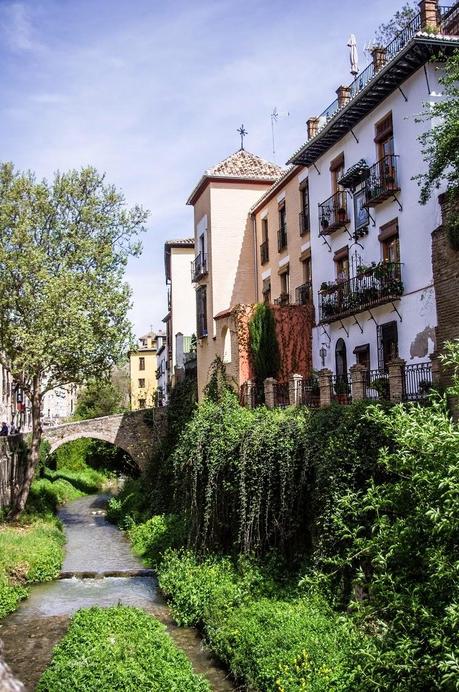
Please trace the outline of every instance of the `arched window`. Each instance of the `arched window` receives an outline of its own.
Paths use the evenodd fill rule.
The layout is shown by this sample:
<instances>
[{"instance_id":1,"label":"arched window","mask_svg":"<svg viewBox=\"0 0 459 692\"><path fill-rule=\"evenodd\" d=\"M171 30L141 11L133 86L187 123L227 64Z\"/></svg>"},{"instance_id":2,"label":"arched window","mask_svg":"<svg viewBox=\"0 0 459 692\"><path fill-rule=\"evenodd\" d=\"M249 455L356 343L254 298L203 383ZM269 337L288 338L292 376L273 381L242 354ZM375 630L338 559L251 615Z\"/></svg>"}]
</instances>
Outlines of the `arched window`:
<instances>
[{"instance_id":1,"label":"arched window","mask_svg":"<svg viewBox=\"0 0 459 692\"><path fill-rule=\"evenodd\" d=\"M337 342L335 348L335 365L336 369L335 371L337 376L346 375L347 373L347 360L346 345L343 339L341 337Z\"/></svg>"},{"instance_id":2,"label":"arched window","mask_svg":"<svg viewBox=\"0 0 459 692\"><path fill-rule=\"evenodd\" d=\"M224 327L222 331L223 351L223 363L231 363L231 333L228 327Z\"/></svg>"}]
</instances>

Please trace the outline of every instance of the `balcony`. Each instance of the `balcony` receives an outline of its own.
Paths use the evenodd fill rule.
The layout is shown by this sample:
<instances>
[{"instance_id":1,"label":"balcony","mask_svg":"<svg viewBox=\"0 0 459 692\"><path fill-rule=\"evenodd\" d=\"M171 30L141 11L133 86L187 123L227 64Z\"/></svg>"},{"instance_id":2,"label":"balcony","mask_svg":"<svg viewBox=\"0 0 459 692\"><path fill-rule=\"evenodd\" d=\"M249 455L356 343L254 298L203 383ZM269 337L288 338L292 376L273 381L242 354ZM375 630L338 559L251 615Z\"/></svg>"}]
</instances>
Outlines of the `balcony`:
<instances>
[{"instance_id":1,"label":"balcony","mask_svg":"<svg viewBox=\"0 0 459 692\"><path fill-rule=\"evenodd\" d=\"M268 240L265 240L264 242L260 244L260 260L262 265L267 263L269 260L269 245Z\"/></svg>"},{"instance_id":2,"label":"balcony","mask_svg":"<svg viewBox=\"0 0 459 692\"><path fill-rule=\"evenodd\" d=\"M277 305L282 306L286 306L290 304L290 297L289 293L281 293L279 297L274 300L274 304Z\"/></svg>"},{"instance_id":3,"label":"balcony","mask_svg":"<svg viewBox=\"0 0 459 692\"><path fill-rule=\"evenodd\" d=\"M192 281L197 281L208 273L207 258L207 253L199 253L195 258L194 262L191 263L191 271Z\"/></svg>"},{"instance_id":4,"label":"balcony","mask_svg":"<svg viewBox=\"0 0 459 692\"><path fill-rule=\"evenodd\" d=\"M302 237L310 232L310 222L309 209L304 209L299 215L299 222L300 236Z\"/></svg>"},{"instance_id":5,"label":"balcony","mask_svg":"<svg viewBox=\"0 0 459 692\"><path fill-rule=\"evenodd\" d=\"M320 235L327 235L343 227L349 223L349 218L347 206L347 199L345 191L339 191L319 205L319 220L321 228Z\"/></svg>"},{"instance_id":6,"label":"balcony","mask_svg":"<svg viewBox=\"0 0 459 692\"><path fill-rule=\"evenodd\" d=\"M278 236L278 252L281 252L287 248L287 229L285 225L278 230L277 238Z\"/></svg>"},{"instance_id":7,"label":"balcony","mask_svg":"<svg viewBox=\"0 0 459 692\"><path fill-rule=\"evenodd\" d=\"M313 282L309 281L297 287L295 292L296 304L300 305L304 305L312 302L312 283Z\"/></svg>"},{"instance_id":8,"label":"balcony","mask_svg":"<svg viewBox=\"0 0 459 692\"><path fill-rule=\"evenodd\" d=\"M400 190L397 171L397 162L398 156L394 155L386 155L379 161L370 167L368 176L365 182L365 207L373 207L381 203L390 197L394 197L396 192Z\"/></svg>"},{"instance_id":9,"label":"balcony","mask_svg":"<svg viewBox=\"0 0 459 692\"><path fill-rule=\"evenodd\" d=\"M404 290L401 274L401 263L382 262L368 267L361 265L356 276L350 279L339 281L333 284L323 284L319 293L320 323L329 323L379 305L399 299Z\"/></svg>"}]
</instances>

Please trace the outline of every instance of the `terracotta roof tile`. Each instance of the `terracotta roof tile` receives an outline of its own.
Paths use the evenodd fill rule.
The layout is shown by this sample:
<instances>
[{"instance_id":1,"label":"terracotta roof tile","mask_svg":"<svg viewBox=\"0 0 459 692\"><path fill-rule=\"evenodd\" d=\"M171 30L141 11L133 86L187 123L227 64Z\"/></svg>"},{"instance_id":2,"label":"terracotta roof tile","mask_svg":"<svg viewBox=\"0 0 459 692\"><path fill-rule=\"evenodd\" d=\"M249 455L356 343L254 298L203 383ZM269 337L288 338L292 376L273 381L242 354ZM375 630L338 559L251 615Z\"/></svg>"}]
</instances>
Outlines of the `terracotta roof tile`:
<instances>
[{"instance_id":1,"label":"terracotta roof tile","mask_svg":"<svg viewBox=\"0 0 459 692\"><path fill-rule=\"evenodd\" d=\"M232 177L256 179L271 179L276 180L284 173L284 169L279 166L245 150L241 149L206 171L205 175L212 177Z\"/></svg>"}]
</instances>

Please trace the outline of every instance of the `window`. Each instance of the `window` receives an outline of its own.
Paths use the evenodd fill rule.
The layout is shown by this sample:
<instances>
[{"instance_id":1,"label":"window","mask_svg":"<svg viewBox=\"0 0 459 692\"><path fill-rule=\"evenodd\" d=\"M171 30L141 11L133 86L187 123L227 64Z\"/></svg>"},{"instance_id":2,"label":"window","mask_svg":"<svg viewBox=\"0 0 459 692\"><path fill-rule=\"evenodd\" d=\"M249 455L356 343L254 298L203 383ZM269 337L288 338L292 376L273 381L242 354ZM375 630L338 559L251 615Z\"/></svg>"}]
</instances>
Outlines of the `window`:
<instances>
[{"instance_id":1,"label":"window","mask_svg":"<svg viewBox=\"0 0 459 692\"><path fill-rule=\"evenodd\" d=\"M231 331L226 327L222 330L223 350L223 363L231 363Z\"/></svg>"},{"instance_id":2,"label":"window","mask_svg":"<svg viewBox=\"0 0 459 692\"><path fill-rule=\"evenodd\" d=\"M139 370L141 371L145 370L145 358L143 357L139 357Z\"/></svg>"},{"instance_id":3,"label":"window","mask_svg":"<svg viewBox=\"0 0 459 692\"><path fill-rule=\"evenodd\" d=\"M288 296L290 292L290 275L288 270L283 273L282 273L280 277L281 281L281 294L284 296Z\"/></svg>"},{"instance_id":4,"label":"window","mask_svg":"<svg viewBox=\"0 0 459 692\"><path fill-rule=\"evenodd\" d=\"M264 218L263 218L261 223L262 231L262 242L267 242L268 240L268 218L266 217Z\"/></svg>"},{"instance_id":5,"label":"window","mask_svg":"<svg viewBox=\"0 0 459 692\"><path fill-rule=\"evenodd\" d=\"M302 265L303 283L306 283L305 284L310 282L312 278L311 271L311 257L308 257L303 259L301 263Z\"/></svg>"},{"instance_id":6,"label":"window","mask_svg":"<svg viewBox=\"0 0 459 692\"><path fill-rule=\"evenodd\" d=\"M396 219L381 227L380 232L378 237L381 244L381 253L383 261L396 263L400 263L400 254L399 235L398 222Z\"/></svg>"},{"instance_id":7,"label":"window","mask_svg":"<svg viewBox=\"0 0 459 692\"><path fill-rule=\"evenodd\" d=\"M342 189L338 182L344 175L344 168L345 164L344 159L344 155L343 153L331 161L330 166L332 189L333 194L343 190Z\"/></svg>"},{"instance_id":8,"label":"window","mask_svg":"<svg viewBox=\"0 0 459 692\"><path fill-rule=\"evenodd\" d=\"M139 399L139 407L140 409L144 409L146 406L146 400L142 398L143 399Z\"/></svg>"},{"instance_id":9,"label":"window","mask_svg":"<svg viewBox=\"0 0 459 692\"><path fill-rule=\"evenodd\" d=\"M379 161L386 156L392 156L394 153L394 145L393 130L392 113L390 112L375 125L375 136L374 140L377 147L377 157Z\"/></svg>"},{"instance_id":10,"label":"window","mask_svg":"<svg viewBox=\"0 0 459 692\"><path fill-rule=\"evenodd\" d=\"M263 280L263 282L262 295L263 293L263 302L269 304L271 301L271 278L269 277Z\"/></svg>"},{"instance_id":11,"label":"window","mask_svg":"<svg viewBox=\"0 0 459 692\"><path fill-rule=\"evenodd\" d=\"M208 333L207 322L207 290L206 286L202 286L197 289L196 293L197 327L197 337L200 338L206 337Z\"/></svg>"},{"instance_id":12,"label":"window","mask_svg":"<svg viewBox=\"0 0 459 692\"><path fill-rule=\"evenodd\" d=\"M285 229L286 227L286 211L285 202L284 202L280 204L279 209L279 225L280 229Z\"/></svg>"},{"instance_id":13,"label":"window","mask_svg":"<svg viewBox=\"0 0 459 692\"><path fill-rule=\"evenodd\" d=\"M343 282L349 280L349 252L347 246L335 252L334 258L336 275L337 280Z\"/></svg>"},{"instance_id":14,"label":"window","mask_svg":"<svg viewBox=\"0 0 459 692\"><path fill-rule=\"evenodd\" d=\"M377 326L378 358L378 368L386 370L389 362L394 358L398 357L398 339L397 322L393 321Z\"/></svg>"},{"instance_id":15,"label":"window","mask_svg":"<svg viewBox=\"0 0 459 692\"><path fill-rule=\"evenodd\" d=\"M287 238L286 215L286 211L285 202L282 202L279 206L279 219L278 242L278 251L280 252L286 248L287 248Z\"/></svg>"},{"instance_id":16,"label":"window","mask_svg":"<svg viewBox=\"0 0 459 692\"><path fill-rule=\"evenodd\" d=\"M261 222L262 236L262 242L260 246L260 259L262 265L269 261L269 251L268 228L268 218L263 218Z\"/></svg>"},{"instance_id":17,"label":"window","mask_svg":"<svg viewBox=\"0 0 459 692\"><path fill-rule=\"evenodd\" d=\"M145 388L145 380L144 378L140 378L138 381L138 385L141 389Z\"/></svg>"},{"instance_id":18,"label":"window","mask_svg":"<svg viewBox=\"0 0 459 692\"><path fill-rule=\"evenodd\" d=\"M301 184L300 191L301 198L300 227L300 236L306 235L310 229L309 200L309 187L307 179Z\"/></svg>"},{"instance_id":19,"label":"window","mask_svg":"<svg viewBox=\"0 0 459 692\"><path fill-rule=\"evenodd\" d=\"M356 357L356 363L363 366L368 370L370 369L370 349L369 344L363 344L365 345L360 345L355 348L353 352Z\"/></svg>"}]
</instances>

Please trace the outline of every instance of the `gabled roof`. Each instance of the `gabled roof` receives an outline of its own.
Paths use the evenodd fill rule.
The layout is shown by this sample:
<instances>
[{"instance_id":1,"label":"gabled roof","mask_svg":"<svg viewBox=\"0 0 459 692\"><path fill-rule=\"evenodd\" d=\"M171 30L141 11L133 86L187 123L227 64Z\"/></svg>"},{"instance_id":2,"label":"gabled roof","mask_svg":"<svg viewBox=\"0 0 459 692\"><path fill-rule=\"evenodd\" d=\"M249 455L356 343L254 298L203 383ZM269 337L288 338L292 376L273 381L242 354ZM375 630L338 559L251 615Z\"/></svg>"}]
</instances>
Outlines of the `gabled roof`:
<instances>
[{"instance_id":1,"label":"gabled roof","mask_svg":"<svg viewBox=\"0 0 459 692\"><path fill-rule=\"evenodd\" d=\"M243 149L232 154L212 168L207 169L188 199L187 204L193 204L200 195L207 184L212 180L219 181L243 181L253 183L262 182L266 182L270 183L274 182L283 175L285 169L254 154Z\"/></svg>"},{"instance_id":2,"label":"gabled roof","mask_svg":"<svg viewBox=\"0 0 459 692\"><path fill-rule=\"evenodd\" d=\"M187 239L183 239L169 240L165 241L165 247L194 247L194 238L185 238Z\"/></svg>"},{"instance_id":3,"label":"gabled roof","mask_svg":"<svg viewBox=\"0 0 459 692\"><path fill-rule=\"evenodd\" d=\"M186 238L188 239L169 240L165 242L164 247L164 255L165 269L166 283L171 280L171 248L184 248L193 249L195 244L194 238Z\"/></svg>"}]
</instances>

